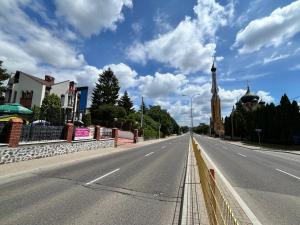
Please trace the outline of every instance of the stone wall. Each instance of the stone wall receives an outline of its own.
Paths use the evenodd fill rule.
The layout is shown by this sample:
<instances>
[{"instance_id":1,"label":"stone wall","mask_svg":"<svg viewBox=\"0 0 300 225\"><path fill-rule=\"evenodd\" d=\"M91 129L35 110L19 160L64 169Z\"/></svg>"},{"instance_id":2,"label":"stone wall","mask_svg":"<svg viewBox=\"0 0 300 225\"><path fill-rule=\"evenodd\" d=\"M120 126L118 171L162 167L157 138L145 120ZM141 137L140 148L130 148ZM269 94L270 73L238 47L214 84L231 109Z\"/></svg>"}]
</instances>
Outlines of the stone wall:
<instances>
[{"instance_id":1,"label":"stone wall","mask_svg":"<svg viewBox=\"0 0 300 225\"><path fill-rule=\"evenodd\" d=\"M49 157L57 155L67 154L76 152L81 151L86 151L99 149L103 148L114 147L114 139L108 139L106 140L102 140L98 141L94 140L88 141L81 141L69 143L65 142L49 143L43 143L27 145L21 145L15 148L1 147L0 150L0 164L10 163L15 162L35 159Z\"/></svg>"}]
</instances>

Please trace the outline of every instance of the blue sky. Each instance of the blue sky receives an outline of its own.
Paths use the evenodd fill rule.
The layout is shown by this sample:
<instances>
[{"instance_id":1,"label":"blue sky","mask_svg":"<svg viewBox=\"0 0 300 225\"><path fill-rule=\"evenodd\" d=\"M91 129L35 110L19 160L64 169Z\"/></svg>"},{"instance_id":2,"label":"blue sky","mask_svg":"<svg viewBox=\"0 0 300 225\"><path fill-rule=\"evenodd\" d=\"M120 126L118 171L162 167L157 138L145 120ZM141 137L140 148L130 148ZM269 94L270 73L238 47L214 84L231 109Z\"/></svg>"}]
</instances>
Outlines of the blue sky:
<instances>
[{"instance_id":1,"label":"blue sky","mask_svg":"<svg viewBox=\"0 0 300 225\"><path fill-rule=\"evenodd\" d=\"M137 108L143 95L147 104L159 104L170 112L181 125L189 124L189 100L181 95L198 94L194 99L195 124L209 121L210 113L210 77L210 69L213 54L217 59L217 75L222 107L223 116L228 115L233 105L244 93L248 81L252 92L259 94L263 101L278 103L282 94L287 93L290 98L299 96L300 50L300 1L291 1L255 0L251 1L233 0L162 0L88 0L84 1L76 0L37 1L29 0L9 0L0 2L0 59L4 61L4 66L11 72L19 70L42 77L46 74L51 74L59 81L68 79L77 81L79 85L88 85L92 91L98 75L109 66L116 73L121 85L121 93L127 89Z\"/></svg>"}]
</instances>

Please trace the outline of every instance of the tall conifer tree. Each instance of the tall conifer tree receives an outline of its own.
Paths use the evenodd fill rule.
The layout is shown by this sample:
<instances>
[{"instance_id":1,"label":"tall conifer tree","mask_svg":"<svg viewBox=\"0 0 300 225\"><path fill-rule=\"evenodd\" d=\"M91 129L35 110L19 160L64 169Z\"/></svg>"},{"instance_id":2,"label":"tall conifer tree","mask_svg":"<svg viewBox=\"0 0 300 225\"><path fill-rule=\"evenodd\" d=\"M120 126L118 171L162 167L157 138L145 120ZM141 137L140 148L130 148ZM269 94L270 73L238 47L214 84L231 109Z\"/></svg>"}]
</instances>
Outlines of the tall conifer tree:
<instances>
[{"instance_id":1,"label":"tall conifer tree","mask_svg":"<svg viewBox=\"0 0 300 225\"><path fill-rule=\"evenodd\" d=\"M127 114L131 114L129 113L134 112L133 107L133 103L128 95L128 92L126 91L125 90L124 94L118 102L118 105L122 107L126 110Z\"/></svg>"},{"instance_id":2,"label":"tall conifer tree","mask_svg":"<svg viewBox=\"0 0 300 225\"><path fill-rule=\"evenodd\" d=\"M97 109L100 105L111 104L109 105L114 105L118 102L117 101L119 95L118 93L120 89L120 88L118 80L111 69L109 68L106 70L101 74L99 74L98 82L97 82L92 94L92 107L91 105L92 110L93 110Z\"/></svg>"}]
</instances>

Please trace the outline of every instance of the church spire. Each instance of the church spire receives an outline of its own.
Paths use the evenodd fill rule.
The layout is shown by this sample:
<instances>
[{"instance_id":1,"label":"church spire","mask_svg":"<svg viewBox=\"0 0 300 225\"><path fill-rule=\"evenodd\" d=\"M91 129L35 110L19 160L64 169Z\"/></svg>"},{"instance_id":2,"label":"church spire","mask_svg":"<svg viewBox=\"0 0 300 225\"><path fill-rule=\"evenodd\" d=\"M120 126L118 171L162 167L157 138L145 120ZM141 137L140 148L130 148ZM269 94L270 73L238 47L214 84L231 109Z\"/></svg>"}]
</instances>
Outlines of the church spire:
<instances>
[{"instance_id":1,"label":"church spire","mask_svg":"<svg viewBox=\"0 0 300 225\"><path fill-rule=\"evenodd\" d=\"M216 78L216 70L217 70L215 66L215 61L216 57L214 55L213 63L211 68L212 76L212 85L211 92L213 95L217 95L218 93L218 88Z\"/></svg>"}]
</instances>

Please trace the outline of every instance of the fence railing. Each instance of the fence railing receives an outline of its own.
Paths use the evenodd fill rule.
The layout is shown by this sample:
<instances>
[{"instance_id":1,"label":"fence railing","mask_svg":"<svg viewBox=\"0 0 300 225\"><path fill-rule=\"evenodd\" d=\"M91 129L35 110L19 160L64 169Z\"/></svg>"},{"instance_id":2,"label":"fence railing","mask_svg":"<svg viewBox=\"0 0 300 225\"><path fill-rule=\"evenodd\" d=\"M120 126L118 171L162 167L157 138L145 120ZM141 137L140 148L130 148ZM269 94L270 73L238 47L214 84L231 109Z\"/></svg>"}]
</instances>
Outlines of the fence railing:
<instances>
[{"instance_id":1,"label":"fence railing","mask_svg":"<svg viewBox=\"0 0 300 225\"><path fill-rule=\"evenodd\" d=\"M100 139L103 139L112 138L112 129L110 128L101 127L100 130Z\"/></svg>"},{"instance_id":2,"label":"fence railing","mask_svg":"<svg viewBox=\"0 0 300 225\"><path fill-rule=\"evenodd\" d=\"M209 169L201 153L200 147L193 137L192 141L192 145L196 160L199 172L200 180L205 202L210 224L213 225L238 225L240 224L236 218L232 210L224 196L221 191L215 179L215 174L213 169Z\"/></svg>"},{"instance_id":3,"label":"fence railing","mask_svg":"<svg viewBox=\"0 0 300 225\"><path fill-rule=\"evenodd\" d=\"M42 141L44 141L59 140L64 138L63 135L64 126L37 126L27 125L23 125L22 128L21 136L20 137L20 142Z\"/></svg>"},{"instance_id":4,"label":"fence railing","mask_svg":"<svg viewBox=\"0 0 300 225\"><path fill-rule=\"evenodd\" d=\"M10 124L8 123L0 123L0 143L6 143L7 141L7 137Z\"/></svg>"}]
</instances>

